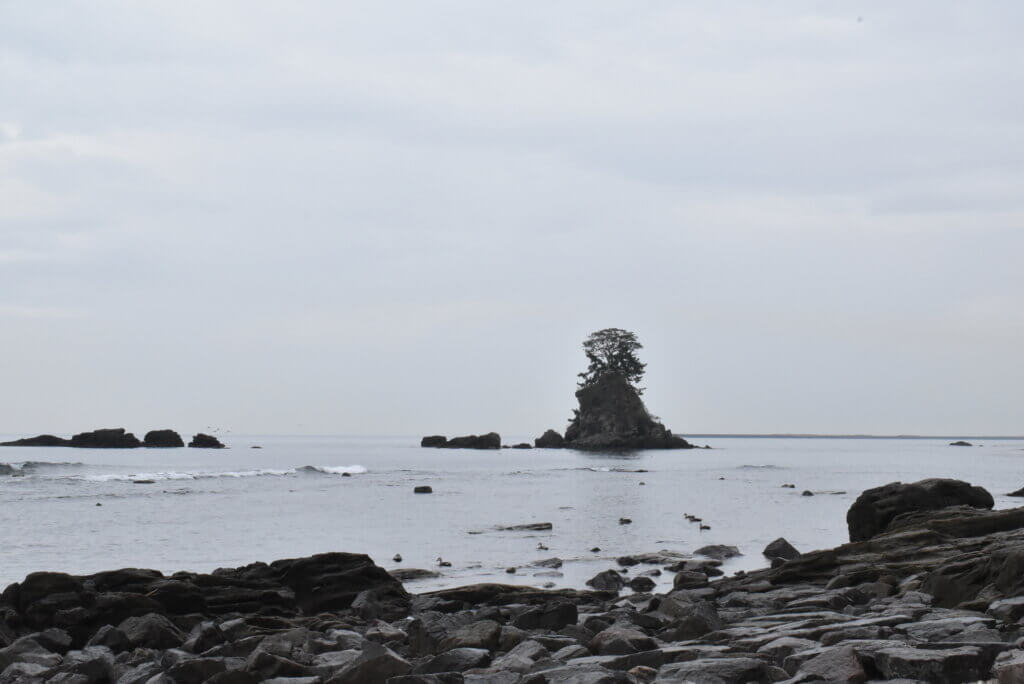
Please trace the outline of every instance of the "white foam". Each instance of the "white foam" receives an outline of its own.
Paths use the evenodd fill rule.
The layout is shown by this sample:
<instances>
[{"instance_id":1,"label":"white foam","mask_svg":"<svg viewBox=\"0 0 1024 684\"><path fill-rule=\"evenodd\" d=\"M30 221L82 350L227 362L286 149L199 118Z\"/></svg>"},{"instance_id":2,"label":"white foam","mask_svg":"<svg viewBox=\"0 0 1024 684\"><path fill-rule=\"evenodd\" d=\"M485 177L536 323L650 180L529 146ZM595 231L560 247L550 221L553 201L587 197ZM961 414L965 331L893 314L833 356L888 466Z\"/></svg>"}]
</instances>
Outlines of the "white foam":
<instances>
[{"instance_id":1,"label":"white foam","mask_svg":"<svg viewBox=\"0 0 1024 684\"><path fill-rule=\"evenodd\" d=\"M363 474L368 472L367 468L361 465L352 465L348 466L307 466L310 470L321 473L334 475L351 474Z\"/></svg>"}]
</instances>

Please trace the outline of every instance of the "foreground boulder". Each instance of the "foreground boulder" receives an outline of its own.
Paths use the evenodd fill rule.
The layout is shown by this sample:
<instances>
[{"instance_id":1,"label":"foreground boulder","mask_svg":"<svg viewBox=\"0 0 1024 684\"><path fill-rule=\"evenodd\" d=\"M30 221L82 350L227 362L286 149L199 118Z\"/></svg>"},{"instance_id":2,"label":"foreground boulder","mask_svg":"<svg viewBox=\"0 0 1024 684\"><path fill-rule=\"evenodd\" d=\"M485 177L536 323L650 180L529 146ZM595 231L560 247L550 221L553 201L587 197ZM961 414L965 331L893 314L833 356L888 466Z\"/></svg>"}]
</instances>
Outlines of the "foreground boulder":
<instances>
[{"instance_id":1,"label":"foreground boulder","mask_svg":"<svg viewBox=\"0 0 1024 684\"><path fill-rule=\"evenodd\" d=\"M134 434L126 432L124 428L100 429L73 435L70 441L70 446L82 448L136 448L143 445Z\"/></svg>"},{"instance_id":2,"label":"foreground boulder","mask_svg":"<svg viewBox=\"0 0 1024 684\"><path fill-rule=\"evenodd\" d=\"M393 620L408 613L410 599L401 584L364 554L327 553L302 558L255 564L233 569L219 569L210 574L180 572L168 579L156 570L125 569L80 576L51 572L34 573L3 591L2 602L12 610L5 618L8 625L38 630L55 627L66 630L80 647L104 625L115 625L131 639L137 628L148 630L155 624L165 625L165 617L176 623L178 616L256 613L291 618L359 607L364 613Z\"/></svg>"},{"instance_id":3,"label":"foreground boulder","mask_svg":"<svg viewBox=\"0 0 1024 684\"><path fill-rule=\"evenodd\" d=\"M983 509L991 509L994 504L993 496L984 489L959 480L947 479L929 479L909 484L897 482L864 491L847 512L847 521L850 541L863 541L883 532L897 516L918 511L927 511L962 505Z\"/></svg>"},{"instance_id":4,"label":"foreground boulder","mask_svg":"<svg viewBox=\"0 0 1024 684\"><path fill-rule=\"evenodd\" d=\"M188 445L191 448L225 448L225 445L216 437L203 433L195 434Z\"/></svg>"},{"instance_id":5,"label":"foreground boulder","mask_svg":"<svg viewBox=\"0 0 1024 684\"><path fill-rule=\"evenodd\" d=\"M619 373L606 373L576 392L579 408L565 435L565 446L577 449L592 450L647 449L677 449L694 448L686 440L673 434L649 414L636 389Z\"/></svg>"},{"instance_id":6,"label":"foreground boulder","mask_svg":"<svg viewBox=\"0 0 1024 684\"><path fill-rule=\"evenodd\" d=\"M156 430L147 432L143 441L143 446L149 448L165 448L184 447L185 445L183 440L179 434L173 430L168 429Z\"/></svg>"}]
</instances>

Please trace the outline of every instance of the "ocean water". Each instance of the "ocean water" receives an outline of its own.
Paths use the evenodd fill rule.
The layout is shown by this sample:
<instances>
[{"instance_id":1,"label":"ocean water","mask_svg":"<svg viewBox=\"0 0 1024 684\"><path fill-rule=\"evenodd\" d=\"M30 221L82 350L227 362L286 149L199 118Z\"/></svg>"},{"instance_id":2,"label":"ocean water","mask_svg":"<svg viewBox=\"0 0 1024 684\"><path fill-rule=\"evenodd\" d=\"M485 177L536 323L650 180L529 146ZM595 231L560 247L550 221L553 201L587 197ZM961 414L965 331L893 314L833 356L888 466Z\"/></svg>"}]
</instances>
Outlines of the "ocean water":
<instances>
[{"instance_id":1,"label":"ocean water","mask_svg":"<svg viewBox=\"0 0 1024 684\"><path fill-rule=\"evenodd\" d=\"M956 477L988 488L1000 509L1020 503L1004 495L1024 485L1024 440L988 440L973 448L949 447L946 439L901 439L706 438L713 450L597 454L562 450L440 450L419 448L417 438L227 436L225 450L167 449L106 450L0 447L0 461L20 468L17 476L0 476L0 529L4 530L4 560L0 567L2 587L40 569L82 573L124 567L203 571L330 551L364 552L385 568L425 568L440 571L442 576L406 584L415 592L482 581L581 588L596 572L613 567L617 556L663 550L688 554L707 544L737 545L743 555L725 563L726 572L764 567L763 546L782 535L803 552L846 542L845 513L861 490L895 481L911 482L928 477ZM549 521L554 528L541 532L499 531L497 527ZM565 562L556 575L530 564L554 556ZM686 521L685 512L702 517L709 531ZM414 495L416 485L431 485L434 494ZM452 564L438 568L438 557ZM505 437L508 444L527 439Z\"/></svg>"}]
</instances>

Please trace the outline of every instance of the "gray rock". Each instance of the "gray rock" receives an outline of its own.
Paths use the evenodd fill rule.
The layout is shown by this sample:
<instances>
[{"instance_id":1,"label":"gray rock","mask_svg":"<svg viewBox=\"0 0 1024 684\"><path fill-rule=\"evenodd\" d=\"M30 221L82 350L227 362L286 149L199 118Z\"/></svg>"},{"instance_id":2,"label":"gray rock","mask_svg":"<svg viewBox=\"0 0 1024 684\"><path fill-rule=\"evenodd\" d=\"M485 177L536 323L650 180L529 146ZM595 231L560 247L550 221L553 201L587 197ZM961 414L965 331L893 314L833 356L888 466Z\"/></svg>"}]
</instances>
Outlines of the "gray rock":
<instances>
[{"instance_id":1,"label":"gray rock","mask_svg":"<svg viewBox=\"0 0 1024 684\"><path fill-rule=\"evenodd\" d=\"M176 684L202 684L215 675L227 670L224 659L199 657L181 661L168 669L166 673Z\"/></svg>"},{"instance_id":2,"label":"gray rock","mask_svg":"<svg viewBox=\"0 0 1024 684\"><path fill-rule=\"evenodd\" d=\"M620 591L625 584L625 580L618 571L612 570L607 570L599 573L585 583L598 591Z\"/></svg>"},{"instance_id":3,"label":"gray rock","mask_svg":"<svg viewBox=\"0 0 1024 684\"><path fill-rule=\"evenodd\" d=\"M720 682L740 684L751 681L762 681L766 679L766 664L759 659L747 657L721 657L666 665L659 672L658 682Z\"/></svg>"},{"instance_id":4,"label":"gray rock","mask_svg":"<svg viewBox=\"0 0 1024 684\"><path fill-rule=\"evenodd\" d=\"M539 607L532 608L516 616L512 622L513 626L526 630L537 629L544 629L552 631L556 631L568 625L575 625L578 619L578 612L575 603L568 601L554 601Z\"/></svg>"},{"instance_id":5,"label":"gray rock","mask_svg":"<svg viewBox=\"0 0 1024 684\"><path fill-rule=\"evenodd\" d=\"M442 651L460 648L471 648L491 650L497 649L501 635L501 626L493 620L482 620L461 627L451 634L440 641L438 648Z\"/></svg>"},{"instance_id":6,"label":"gray rock","mask_svg":"<svg viewBox=\"0 0 1024 684\"><path fill-rule=\"evenodd\" d=\"M854 649L849 646L837 646L818 655L804 662L796 675L814 675L830 682L840 682L854 684L858 684L865 681L867 677Z\"/></svg>"},{"instance_id":7,"label":"gray rock","mask_svg":"<svg viewBox=\"0 0 1024 684\"><path fill-rule=\"evenodd\" d=\"M426 674L446 672L462 672L474 668L485 667L491 663L491 657L487 649L465 648L458 648L441 653L413 669L415 674Z\"/></svg>"},{"instance_id":8,"label":"gray rock","mask_svg":"<svg viewBox=\"0 0 1024 684\"><path fill-rule=\"evenodd\" d=\"M738 556L742 555L736 546L724 545L719 544L715 545L708 545L695 550L693 553L717 560L721 561Z\"/></svg>"},{"instance_id":9,"label":"gray rock","mask_svg":"<svg viewBox=\"0 0 1024 684\"><path fill-rule=\"evenodd\" d=\"M875 665L886 678L906 678L937 682L962 682L986 679L992 664L991 660L984 657L980 649L973 647L964 647L953 649L918 649L909 647L882 649L874 655Z\"/></svg>"},{"instance_id":10,"label":"gray rock","mask_svg":"<svg viewBox=\"0 0 1024 684\"><path fill-rule=\"evenodd\" d=\"M105 646L115 653L119 653L132 647L131 642L125 633L116 627L109 625L105 625L98 630L89 640L85 646Z\"/></svg>"},{"instance_id":11,"label":"gray rock","mask_svg":"<svg viewBox=\"0 0 1024 684\"><path fill-rule=\"evenodd\" d=\"M600 632L589 642L588 647L592 652L601 655L622 655L657 649L658 645L651 637L638 630L619 625L614 625Z\"/></svg>"},{"instance_id":12,"label":"gray rock","mask_svg":"<svg viewBox=\"0 0 1024 684\"><path fill-rule=\"evenodd\" d=\"M780 537L768 544L763 551L763 555L769 558L781 558L787 560L799 557L801 554L784 538Z\"/></svg>"},{"instance_id":13,"label":"gray rock","mask_svg":"<svg viewBox=\"0 0 1024 684\"><path fill-rule=\"evenodd\" d=\"M127 638L132 647L138 647L162 649L173 648L181 645L185 639L185 635L172 623L165 616L155 613L151 613L138 617L129 617L117 627Z\"/></svg>"},{"instance_id":14,"label":"gray rock","mask_svg":"<svg viewBox=\"0 0 1024 684\"><path fill-rule=\"evenodd\" d=\"M326 680L327 684L383 684L393 677L409 674L411 669L410 663L390 649L373 642L367 642L363 652L357 659L340 670L337 674Z\"/></svg>"}]
</instances>

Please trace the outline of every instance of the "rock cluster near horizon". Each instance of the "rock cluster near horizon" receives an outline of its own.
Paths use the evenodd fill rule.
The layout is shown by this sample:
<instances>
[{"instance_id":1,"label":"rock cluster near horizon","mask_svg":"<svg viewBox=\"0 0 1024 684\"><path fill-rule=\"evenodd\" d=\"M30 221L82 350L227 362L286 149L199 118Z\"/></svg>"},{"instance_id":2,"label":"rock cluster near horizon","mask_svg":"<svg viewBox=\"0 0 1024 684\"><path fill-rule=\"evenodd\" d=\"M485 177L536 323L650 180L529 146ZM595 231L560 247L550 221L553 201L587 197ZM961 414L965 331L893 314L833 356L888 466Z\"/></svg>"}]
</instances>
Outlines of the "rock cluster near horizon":
<instances>
[{"instance_id":1,"label":"rock cluster near horizon","mask_svg":"<svg viewBox=\"0 0 1024 684\"><path fill-rule=\"evenodd\" d=\"M129 569L78 577L57 573L35 573L4 591L0 603L0 681L88 684L95 682L248 684L282 677L305 684L593 684L663 682L852 682L896 680L907 682L1023 681L1024 675L1024 508L996 511L966 505L914 509L917 492L932 485L895 483L883 500L869 494L862 505L902 509L877 535L836 548L799 554L780 539L769 546L776 568L721 578L720 562L665 551L624 557L591 581L603 590L576 591L484 584L413 595L364 555L336 553L201 574ZM673 592L651 593L644 566L675 573ZM630 584L637 592L619 595Z\"/></svg>"},{"instance_id":2,"label":"rock cluster near horizon","mask_svg":"<svg viewBox=\"0 0 1024 684\"><path fill-rule=\"evenodd\" d=\"M442 435L424 436L421 441L421 447L461 449L501 449L501 439L499 434L495 432L490 432L485 434L456 437L449 439Z\"/></svg>"},{"instance_id":3,"label":"rock cluster near horizon","mask_svg":"<svg viewBox=\"0 0 1024 684\"><path fill-rule=\"evenodd\" d=\"M184 441L176 431L168 429L149 431L141 441L132 433L121 428L95 430L76 434L69 439L47 434L0 443L0 446L97 448L109 449L146 448L164 448L185 447ZM195 448L222 448L226 447L216 437L198 432L187 446Z\"/></svg>"}]
</instances>

